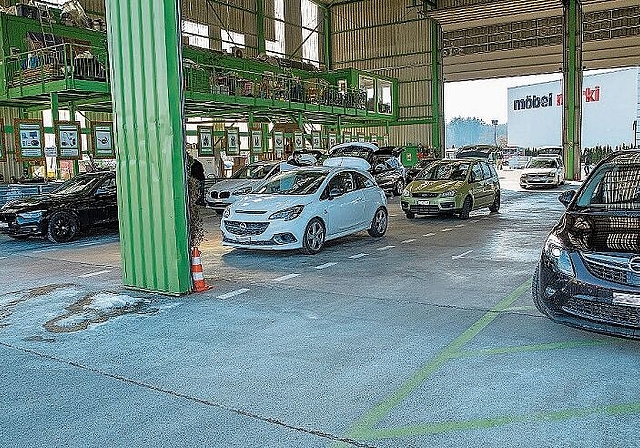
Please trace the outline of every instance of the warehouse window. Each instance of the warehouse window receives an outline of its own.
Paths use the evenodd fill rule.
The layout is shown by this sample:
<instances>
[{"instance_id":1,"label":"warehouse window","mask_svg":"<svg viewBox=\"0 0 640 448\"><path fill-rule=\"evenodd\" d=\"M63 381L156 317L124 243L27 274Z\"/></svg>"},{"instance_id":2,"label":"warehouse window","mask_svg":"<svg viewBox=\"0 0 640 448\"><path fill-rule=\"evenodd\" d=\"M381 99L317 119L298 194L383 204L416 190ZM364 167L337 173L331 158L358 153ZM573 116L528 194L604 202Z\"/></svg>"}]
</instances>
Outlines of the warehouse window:
<instances>
[{"instance_id":1,"label":"warehouse window","mask_svg":"<svg viewBox=\"0 0 640 448\"><path fill-rule=\"evenodd\" d=\"M209 33L209 26L201 24L184 20L182 23L182 34L188 38L189 45L191 45L209 49L210 48Z\"/></svg>"},{"instance_id":2,"label":"warehouse window","mask_svg":"<svg viewBox=\"0 0 640 448\"><path fill-rule=\"evenodd\" d=\"M240 33L236 33L232 31L225 30L221 30L222 47L222 51L227 52L231 52L231 49L235 47L241 48L245 48L245 35Z\"/></svg>"},{"instance_id":3,"label":"warehouse window","mask_svg":"<svg viewBox=\"0 0 640 448\"><path fill-rule=\"evenodd\" d=\"M283 56L285 52L285 33L284 10L284 0L274 0L274 23L275 41L265 41L266 51L267 55L279 56Z\"/></svg>"},{"instance_id":4,"label":"warehouse window","mask_svg":"<svg viewBox=\"0 0 640 448\"><path fill-rule=\"evenodd\" d=\"M302 24L302 36L303 40L302 55L303 60L319 67L319 36L318 29L319 21L318 6L310 0L301 0Z\"/></svg>"}]
</instances>

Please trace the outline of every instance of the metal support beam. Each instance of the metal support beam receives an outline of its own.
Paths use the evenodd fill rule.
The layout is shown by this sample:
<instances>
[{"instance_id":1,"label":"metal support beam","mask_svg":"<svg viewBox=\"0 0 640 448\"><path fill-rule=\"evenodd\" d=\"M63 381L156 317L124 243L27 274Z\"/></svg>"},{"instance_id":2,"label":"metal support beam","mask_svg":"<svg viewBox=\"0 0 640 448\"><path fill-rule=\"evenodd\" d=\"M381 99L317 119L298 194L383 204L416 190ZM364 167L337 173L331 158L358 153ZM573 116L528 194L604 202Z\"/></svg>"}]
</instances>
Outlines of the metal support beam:
<instances>
[{"instance_id":1,"label":"metal support beam","mask_svg":"<svg viewBox=\"0 0 640 448\"><path fill-rule=\"evenodd\" d=\"M55 122L60 119L59 114L59 99L57 93L50 93L50 99L52 115L52 126L55 133ZM57 167L56 176L59 180L60 172L60 159L56 156L56 165ZM45 159L45 175L48 179L46 157Z\"/></svg>"},{"instance_id":2,"label":"metal support beam","mask_svg":"<svg viewBox=\"0 0 640 448\"><path fill-rule=\"evenodd\" d=\"M257 35L257 39L258 53L266 53L265 31L264 14L264 0L256 0L256 13Z\"/></svg>"},{"instance_id":3,"label":"metal support beam","mask_svg":"<svg viewBox=\"0 0 640 448\"><path fill-rule=\"evenodd\" d=\"M440 25L437 21L430 19L431 34L430 38L431 42L431 89L432 111L433 123L431 127L431 145L436 151L440 151L444 154L443 148L445 139L444 132L445 132L444 119L444 100L443 96L444 86L443 69L442 50L442 29Z\"/></svg>"},{"instance_id":4,"label":"metal support beam","mask_svg":"<svg viewBox=\"0 0 640 448\"><path fill-rule=\"evenodd\" d=\"M582 116L582 80L583 76L582 61L582 9L580 0L563 0L564 29L563 48L563 129L562 133L566 176L567 180L580 180L581 134Z\"/></svg>"},{"instance_id":5,"label":"metal support beam","mask_svg":"<svg viewBox=\"0 0 640 448\"><path fill-rule=\"evenodd\" d=\"M332 13L330 9L323 10L324 30L324 50L325 68L327 72L333 69L332 52L331 29L331 15Z\"/></svg>"}]
</instances>

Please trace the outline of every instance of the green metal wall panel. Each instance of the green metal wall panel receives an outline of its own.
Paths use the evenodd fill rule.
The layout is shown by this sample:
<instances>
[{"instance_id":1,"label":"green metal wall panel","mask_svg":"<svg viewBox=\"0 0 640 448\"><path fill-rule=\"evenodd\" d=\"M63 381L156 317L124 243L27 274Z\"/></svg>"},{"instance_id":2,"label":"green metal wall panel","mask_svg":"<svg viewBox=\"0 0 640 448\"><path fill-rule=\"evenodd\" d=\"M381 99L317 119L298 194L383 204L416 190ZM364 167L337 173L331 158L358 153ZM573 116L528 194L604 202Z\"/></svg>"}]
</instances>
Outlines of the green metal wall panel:
<instances>
[{"instance_id":1,"label":"green metal wall panel","mask_svg":"<svg viewBox=\"0 0 640 448\"><path fill-rule=\"evenodd\" d=\"M121 247L124 285L131 287L174 294L188 293L190 289L190 266L184 149L182 84L179 30L179 8L177 0L109 0L107 5L108 39L110 51L111 80L118 160L117 169Z\"/></svg>"}]
</instances>

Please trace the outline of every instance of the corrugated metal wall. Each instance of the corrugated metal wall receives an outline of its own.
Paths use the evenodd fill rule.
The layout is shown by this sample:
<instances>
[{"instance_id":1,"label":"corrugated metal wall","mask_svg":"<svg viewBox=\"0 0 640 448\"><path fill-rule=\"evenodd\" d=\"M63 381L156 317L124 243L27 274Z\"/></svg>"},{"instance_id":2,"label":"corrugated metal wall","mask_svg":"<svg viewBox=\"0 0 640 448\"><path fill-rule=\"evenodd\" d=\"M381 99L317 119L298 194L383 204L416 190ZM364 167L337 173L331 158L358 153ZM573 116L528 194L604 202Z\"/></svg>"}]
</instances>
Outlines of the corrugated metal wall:
<instances>
[{"instance_id":1,"label":"corrugated metal wall","mask_svg":"<svg viewBox=\"0 0 640 448\"><path fill-rule=\"evenodd\" d=\"M5 133L4 137L5 141L5 149L14 153L12 154L7 154L6 162L0 162L0 172L7 183L13 175L18 178L22 175L22 165L18 163L15 157L15 139L13 134ZM20 109L3 107L0 110L0 116L4 121L4 127L13 126L13 120L16 118L20 118Z\"/></svg>"},{"instance_id":2,"label":"corrugated metal wall","mask_svg":"<svg viewBox=\"0 0 640 448\"><path fill-rule=\"evenodd\" d=\"M191 284L184 153L180 41L177 0L109 0L107 7L108 37L110 50L111 82L116 128L117 170L121 248L124 284L131 287L177 294L189 292Z\"/></svg>"},{"instance_id":3,"label":"corrugated metal wall","mask_svg":"<svg viewBox=\"0 0 640 448\"><path fill-rule=\"evenodd\" d=\"M399 104L400 120L423 120L432 118L431 77L431 21L418 17L416 9L407 8L407 2L400 0L367 0L360 2L335 6L331 8L332 18L332 51L334 68L352 67L399 79ZM396 145L421 143L427 146L431 146L431 126L427 124L414 124L410 125L395 126L390 129L390 143ZM385 128L370 128L363 132L382 135L386 133Z\"/></svg>"}]
</instances>

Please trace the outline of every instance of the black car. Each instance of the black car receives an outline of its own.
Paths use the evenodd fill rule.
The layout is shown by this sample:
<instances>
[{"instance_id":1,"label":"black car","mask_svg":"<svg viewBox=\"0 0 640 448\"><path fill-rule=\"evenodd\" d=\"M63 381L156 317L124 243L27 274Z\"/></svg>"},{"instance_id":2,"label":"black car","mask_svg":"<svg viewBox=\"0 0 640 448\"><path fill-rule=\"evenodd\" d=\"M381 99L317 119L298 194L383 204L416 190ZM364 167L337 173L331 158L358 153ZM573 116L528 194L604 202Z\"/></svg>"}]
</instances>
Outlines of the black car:
<instances>
[{"instance_id":1,"label":"black car","mask_svg":"<svg viewBox=\"0 0 640 448\"><path fill-rule=\"evenodd\" d=\"M407 169L406 170L406 179L407 185L414 180L418 174L428 166L437 160L436 158L424 158L426 159L421 159L413 166Z\"/></svg>"},{"instance_id":2,"label":"black car","mask_svg":"<svg viewBox=\"0 0 640 448\"><path fill-rule=\"evenodd\" d=\"M97 225L113 224L118 222L115 173L110 171L82 174L64 183L57 189L51 193L38 195L9 202L0 209L0 232L17 239L23 239L33 236L47 236L52 242L61 243L70 241L81 231L87 230Z\"/></svg>"},{"instance_id":3,"label":"black car","mask_svg":"<svg viewBox=\"0 0 640 448\"><path fill-rule=\"evenodd\" d=\"M578 191L566 191L560 195L560 200L568 209L550 234L546 242L533 280L532 293L535 304L540 311L555 321L594 331L640 339L640 150L617 152L601 162L590 175Z\"/></svg>"},{"instance_id":4,"label":"black car","mask_svg":"<svg viewBox=\"0 0 640 448\"><path fill-rule=\"evenodd\" d=\"M372 143L352 142L350 143L345 143L335 146L329 150L329 157L357 157L364 158L371 166L370 171L379 187L383 189L385 193L397 196L401 195L406 184L406 174L405 169L397 158L402 151L402 148L390 147L379 148Z\"/></svg>"}]
</instances>

